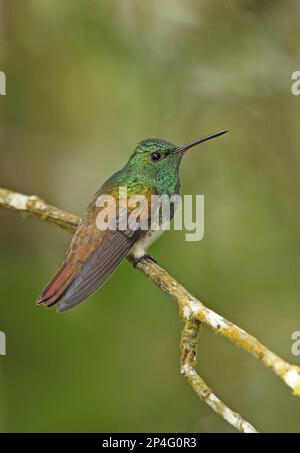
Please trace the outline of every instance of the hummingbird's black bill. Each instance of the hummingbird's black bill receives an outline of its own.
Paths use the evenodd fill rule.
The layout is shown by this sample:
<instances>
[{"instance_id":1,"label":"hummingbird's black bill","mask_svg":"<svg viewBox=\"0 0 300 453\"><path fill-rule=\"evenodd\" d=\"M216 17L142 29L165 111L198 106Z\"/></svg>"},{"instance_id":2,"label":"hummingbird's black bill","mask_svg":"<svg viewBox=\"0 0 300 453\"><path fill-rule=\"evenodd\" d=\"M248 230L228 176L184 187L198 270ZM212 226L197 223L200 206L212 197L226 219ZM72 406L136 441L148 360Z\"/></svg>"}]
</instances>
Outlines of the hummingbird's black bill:
<instances>
[{"instance_id":1,"label":"hummingbird's black bill","mask_svg":"<svg viewBox=\"0 0 300 453\"><path fill-rule=\"evenodd\" d=\"M223 131L219 131L197 139L193 141L186 144L182 145L175 150L172 154L175 154L187 151L189 149L197 145L213 138L215 138L224 134L228 132L228 130L221 130Z\"/></svg>"}]
</instances>

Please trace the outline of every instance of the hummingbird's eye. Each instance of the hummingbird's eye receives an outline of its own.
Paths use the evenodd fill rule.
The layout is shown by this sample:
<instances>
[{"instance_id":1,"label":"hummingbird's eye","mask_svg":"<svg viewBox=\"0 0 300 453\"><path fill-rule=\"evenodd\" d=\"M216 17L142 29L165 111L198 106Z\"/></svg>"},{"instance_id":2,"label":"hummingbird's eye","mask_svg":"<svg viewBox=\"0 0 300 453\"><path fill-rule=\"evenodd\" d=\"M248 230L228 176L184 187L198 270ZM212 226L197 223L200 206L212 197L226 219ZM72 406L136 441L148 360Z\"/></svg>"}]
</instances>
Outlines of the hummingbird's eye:
<instances>
[{"instance_id":1,"label":"hummingbird's eye","mask_svg":"<svg viewBox=\"0 0 300 453\"><path fill-rule=\"evenodd\" d=\"M162 154L158 152L154 152L152 153L151 153L150 157L151 161L155 162L159 161L162 157Z\"/></svg>"}]
</instances>

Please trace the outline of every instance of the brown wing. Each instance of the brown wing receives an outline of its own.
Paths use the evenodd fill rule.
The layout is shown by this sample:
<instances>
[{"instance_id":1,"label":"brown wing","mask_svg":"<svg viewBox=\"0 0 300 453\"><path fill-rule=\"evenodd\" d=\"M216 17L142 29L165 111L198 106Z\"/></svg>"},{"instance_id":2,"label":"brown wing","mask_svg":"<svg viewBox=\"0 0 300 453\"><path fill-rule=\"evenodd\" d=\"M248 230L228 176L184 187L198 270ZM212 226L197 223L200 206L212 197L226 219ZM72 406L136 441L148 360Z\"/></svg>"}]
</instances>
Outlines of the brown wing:
<instances>
[{"instance_id":1,"label":"brown wing","mask_svg":"<svg viewBox=\"0 0 300 453\"><path fill-rule=\"evenodd\" d=\"M126 231L108 230L101 243L91 255L81 268L71 283L63 294L59 299L58 312L65 311L75 306L84 300L103 284L127 255L135 242L141 233L140 230L134 231L130 230Z\"/></svg>"},{"instance_id":2,"label":"brown wing","mask_svg":"<svg viewBox=\"0 0 300 453\"><path fill-rule=\"evenodd\" d=\"M80 303L102 285L127 255L134 244L143 232L140 230L132 230L128 229L124 231L108 229L104 231L97 228L96 219L99 209L96 205L97 198L104 192L102 188L95 196L85 213L74 236L64 262L50 282L42 292L37 301L48 307L59 302L58 311L64 311ZM116 199L117 208L119 203Z\"/></svg>"}]
</instances>

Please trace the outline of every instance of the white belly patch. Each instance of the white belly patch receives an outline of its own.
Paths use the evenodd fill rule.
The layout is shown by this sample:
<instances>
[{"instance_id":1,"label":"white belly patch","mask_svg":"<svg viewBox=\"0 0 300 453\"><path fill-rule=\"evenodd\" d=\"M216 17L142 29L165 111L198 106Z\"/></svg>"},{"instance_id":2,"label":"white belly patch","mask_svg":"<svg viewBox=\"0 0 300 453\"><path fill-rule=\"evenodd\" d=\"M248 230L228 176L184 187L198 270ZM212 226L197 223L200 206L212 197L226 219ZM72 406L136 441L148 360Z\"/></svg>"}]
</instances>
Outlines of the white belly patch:
<instances>
[{"instance_id":1,"label":"white belly patch","mask_svg":"<svg viewBox=\"0 0 300 453\"><path fill-rule=\"evenodd\" d=\"M163 228L158 230L150 230L146 232L145 233L134 245L131 250L130 253L136 259L140 258L146 254L147 250L153 242L155 242L164 232Z\"/></svg>"}]
</instances>

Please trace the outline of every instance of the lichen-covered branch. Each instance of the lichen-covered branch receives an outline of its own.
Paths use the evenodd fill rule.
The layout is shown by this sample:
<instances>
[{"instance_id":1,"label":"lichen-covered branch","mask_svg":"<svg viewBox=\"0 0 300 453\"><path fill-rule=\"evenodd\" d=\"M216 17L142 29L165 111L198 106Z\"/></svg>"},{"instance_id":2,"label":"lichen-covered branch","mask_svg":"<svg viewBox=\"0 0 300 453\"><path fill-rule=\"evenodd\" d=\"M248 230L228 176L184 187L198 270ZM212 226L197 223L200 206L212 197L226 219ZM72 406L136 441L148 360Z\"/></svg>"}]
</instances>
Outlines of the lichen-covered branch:
<instances>
[{"instance_id":1,"label":"lichen-covered branch","mask_svg":"<svg viewBox=\"0 0 300 453\"><path fill-rule=\"evenodd\" d=\"M181 337L181 372L185 377L199 397L219 415L231 425L240 431L246 433L255 433L257 432L253 426L242 418L240 414L234 412L229 408L216 396L199 375L196 370L197 360L197 347L200 323L197 319L192 319L185 322Z\"/></svg>"},{"instance_id":2,"label":"lichen-covered branch","mask_svg":"<svg viewBox=\"0 0 300 453\"><path fill-rule=\"evenodd\" d=\"M75 232L80 219L76 216L68 213L46 203L40 198L36 196L27 196L23 194L17 193L7 189L0 188L0 206L7 209L18 212L20 214L25 216L32 215L40 219L54 224L71 232Z\"/></svg>"},{"instance_id":3,"label":"lichen-covered branch","mask_svg":"<svg viewBox=\"0 0 300 453\"><path fill-rule=\"evenodd\" d=\"M176 302L181 318L187 323L196 321L201 322L209 327L214 331L221 334L235 344L253 355L283 380L293 391L293 395L300 395L300 367L289 364L271 351L254 337L208 308L190 293L161 267L148 259L144 259L137 264L137 268L141 271ZM0 206L13 210L25 215L32 215L38 218L52 223L71 232L75 231L79 222L79 218L46 203L41 199L35 196L28 196L5 189L0 189ZM199 389L211 391L197 374L194 367L190 367L190 374L186 375L188 368L181 368L200 398L202 394ZM234 417L227 417L227 422L240 429L242 425L237 413ZM191 378L197 376L198 390L194 387L195 381ZM215 407L219 404L219 400L214 395ZM205 400L212 408L212 401ZM250 425L243 421L245 427ZM224 417L221 413L215 411Z\"/></svg>"},{"instance_id":4,"label":"lichen-covered branch","mask_svg":"<svg viewBox=\"0 0 300 453\"><path fill-rule=\"evenodd\" d=\"M211 328L211 329L227 338L232 342L246 351L251 353L267 367L270 369L284 381L286 385L292 389L294 395L300 396L300 367L288 363L271 351L253 336L249 334L239 327L224 318L207 307L190 293L178 282L159 266L151 261L145 259L139 263L137 267L142 271L160 288L164 291L175 301L179 308L182 319L187 321L192 319L196 319Z\"/></svg>"}]
</instances>

